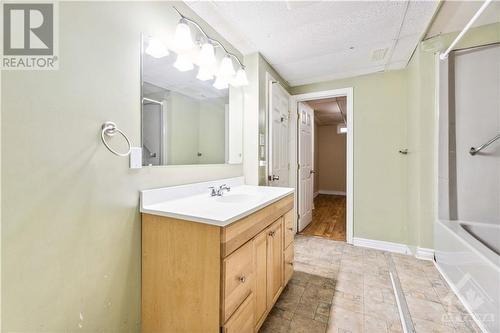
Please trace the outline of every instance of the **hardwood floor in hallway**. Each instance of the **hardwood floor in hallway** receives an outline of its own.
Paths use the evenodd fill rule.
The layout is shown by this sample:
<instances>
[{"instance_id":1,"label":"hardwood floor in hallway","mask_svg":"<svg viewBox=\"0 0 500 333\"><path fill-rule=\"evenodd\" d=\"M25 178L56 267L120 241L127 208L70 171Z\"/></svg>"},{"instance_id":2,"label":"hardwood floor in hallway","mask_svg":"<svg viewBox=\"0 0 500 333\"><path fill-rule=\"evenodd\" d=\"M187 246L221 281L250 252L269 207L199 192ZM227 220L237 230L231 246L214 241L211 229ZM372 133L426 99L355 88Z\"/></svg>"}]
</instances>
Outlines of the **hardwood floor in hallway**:
<instances>
[{"instance_id":1,"label":"hardwood floor in hallway","mask_svg":"<svg viewBox=\"0 0 500 333\"><path fill-rule=\"evenodd\" d=\"M346 241L346 196L319 194L314 200L315 209L313 211L312 222L299 234L311 236L317 236L338 241Z\"/></svg>"}]
</instances>

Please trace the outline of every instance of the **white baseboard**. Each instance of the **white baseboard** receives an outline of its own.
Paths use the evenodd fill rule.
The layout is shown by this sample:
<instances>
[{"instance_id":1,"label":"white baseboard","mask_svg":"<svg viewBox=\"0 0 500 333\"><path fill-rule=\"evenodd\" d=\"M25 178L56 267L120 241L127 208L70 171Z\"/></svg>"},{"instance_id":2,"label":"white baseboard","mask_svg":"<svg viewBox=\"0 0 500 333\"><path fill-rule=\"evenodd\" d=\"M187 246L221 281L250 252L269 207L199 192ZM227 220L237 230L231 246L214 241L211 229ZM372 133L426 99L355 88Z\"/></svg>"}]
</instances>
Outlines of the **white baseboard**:
<instances>
[{"instance_id":1,"label":"white baseboard","mask_svg":"<svg viewBox=\"0 0 500 333\"><path fill-rule=\"evenodd\" d=\"M320 190L316 193L320 194L333 195L341 195L345 196L346 194L346 192L338 191L322 190Z\"/></svg>"},{"instance_id":2,"label":"white baseboard","mask_svg":"<svg viewBox=\"0 0 500 333\"><path fill-rule=\"evenodd\" d=\"M417 259L428 260L434 261L434 249L427 248L417 247L415 252L415 256Z\"/></svg>"},{"instance_id":3,"label":"white baseboard","mask_svg":"<svg viewBox=\"0 0 500 333\"><path fill-rule=\"evenodd\" d=\"M317 192L314 192L314 193L313 197L315 198L321 193Z\"/></svg>"},{"instance_id":4,"label":"white baseboard","mask_svg":"<svg viewBox=\"0 0 500 333\"><path fill-rule=\"evenodd\" d=\"M353 237L353 245L358 246L370 248L391 252L403 254L407 254L411 255L412 253L410 247L404 244L390 242L377 240Z\"/></svg>"}]
</instances>

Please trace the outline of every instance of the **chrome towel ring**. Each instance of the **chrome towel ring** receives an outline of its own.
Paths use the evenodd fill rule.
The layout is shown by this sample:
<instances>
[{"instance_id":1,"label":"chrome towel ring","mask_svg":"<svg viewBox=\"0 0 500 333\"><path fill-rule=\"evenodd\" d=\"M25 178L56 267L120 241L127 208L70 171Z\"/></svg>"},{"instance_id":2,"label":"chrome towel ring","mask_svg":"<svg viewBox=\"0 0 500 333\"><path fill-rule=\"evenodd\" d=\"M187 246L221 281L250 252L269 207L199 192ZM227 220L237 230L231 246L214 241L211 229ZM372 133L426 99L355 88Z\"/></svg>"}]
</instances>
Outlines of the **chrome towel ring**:
<instances>
[{"instance_id":1,"label":"chrome towel ring","mask_svg":"<svg viewBox=\"0 0 500 333\"><path fill-rule=\"evenodd\" d=\"M109 151L110 151L115 155L124 157L130 155L131 151L131 143L127 136L118 128L117 127L115 123L110 121L107 121L101 125L101 138L103 143ZM105 139L105 135L112 137L113 136L118 133L121 134L126 141L128 146L128 148L127 152L123 153L118 152L112 149L108 144Z\"/></svg>"}]
</instances>

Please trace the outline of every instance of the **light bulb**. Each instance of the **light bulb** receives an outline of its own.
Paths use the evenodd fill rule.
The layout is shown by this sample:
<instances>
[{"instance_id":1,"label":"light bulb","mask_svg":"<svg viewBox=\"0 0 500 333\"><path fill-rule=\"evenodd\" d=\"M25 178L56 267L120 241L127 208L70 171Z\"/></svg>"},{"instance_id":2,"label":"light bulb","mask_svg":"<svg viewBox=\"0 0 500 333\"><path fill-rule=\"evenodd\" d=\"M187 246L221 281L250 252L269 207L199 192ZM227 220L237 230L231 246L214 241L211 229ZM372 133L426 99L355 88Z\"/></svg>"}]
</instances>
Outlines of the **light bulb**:
<instances>
[{"instance_id":1,"label":"light bulb","mask_svg":"<svg viewBox=\"0 0 500 333\"><path fill-rule=\"evenodd\" d=\"M179 52L188 50L194 48L195 44L194 43L191 35L191 31L188 25L184 19L181 19L177 25L174 38L174 42L175 50Z\"/></svg>"},{"instance_id":2,"label":"light bulb","mask_svg":"<svg viewBox=\"0 0 500 333\"><path fill-rule=\"evenodd\" d=\"M229 85L227 80L219 76L218 75L213 85L216 89L222 90L223 89L227 89Z\"/></svg>"},{"instance_id":3,"label":"light bulb","mask_svg":"<svg viewBox=\"0 0 500 333\"><path fill-rule=\"evenodd\" d=\"M214 73L213 66L209 66L205 65L204 66L200 66L199 69L197 77L198 80L205 81L213 79L214 75Z\"/></svg>"},{"instance_id":4,"label":"light bulb","mask_svg":"<svg viewBox=\"0 0 500 333\"><path fill-rule=\"evenodd\" d=\"M194 66L192 62L188 56L183 54L178 54L175 63L172 65L176 68L181 72L193 70Z\"/></svg>"},{"instance_id":5,"label":"light bulb","mask_svg":"<svg viewBox=\"0 0 500 333\"><path fill-rule=\"evenodd\" d=\"M199 60L198 62L200 66L209 65L214 65L216 61L215 54L214 46L209 42L205 42L201 47L201 49L199 55Z\"/></svg>"},{"instance_id":6,"label":"light bulb","mask_svg":"<svg viewBox=\"0 0 500 333\"><path fill-rule=\"evenodd\" d=\"M231 84L236 87L244 86L248 85L248 81L245 69L244 68L240 68L236 73L236 74Z\"/></svg>"},{"instance_id":7,"label":"light bulb","mask_svg":"<svg viewBox=\"0 0 500 333\"><path fill-rule=\"evenodd\" d=\"M161 58L167 56L168 56L169 52L167 48L162 42L158 40L153 38L149 38L148 45L146 49L145 48L145 53L146 53L155 58Z\"/></svg>"},{"instance_id":8,"label":"light bulb","mask_svg":"<svg viewBox=\"0 0 500 333\"><path fill-rule=\"evenodd\" d=\"M232 60L229 56L225 56L222 60L220 66L218 74L218 76L226 80L224 81L229 81L235 73Z\"/></svg>"}]
</instances>

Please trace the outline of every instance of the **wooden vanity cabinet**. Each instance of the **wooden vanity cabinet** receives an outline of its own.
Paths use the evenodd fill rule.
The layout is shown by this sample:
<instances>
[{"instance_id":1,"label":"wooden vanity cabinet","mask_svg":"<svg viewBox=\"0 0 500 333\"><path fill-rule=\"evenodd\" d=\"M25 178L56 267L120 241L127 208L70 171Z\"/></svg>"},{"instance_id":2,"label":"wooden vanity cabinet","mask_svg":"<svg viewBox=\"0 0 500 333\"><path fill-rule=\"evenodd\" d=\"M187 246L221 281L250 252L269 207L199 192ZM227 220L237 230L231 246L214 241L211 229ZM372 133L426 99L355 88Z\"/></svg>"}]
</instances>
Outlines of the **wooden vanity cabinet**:
<instances>
[{"instance_id":1,"label":"wooden vanity cabinet","mask_svg":"<svg viewBox=\"0 0 500 333\"><path fill-rule=\"evenodd\" d=\"M234 333L253 333L257 332L291 276L293 271L293 234L286 226L293 226L293 194L283 198L227 226L223 227L146 214L142 218L142 332L203 333L215 332Z\"/></svg>"}]
</instances>

